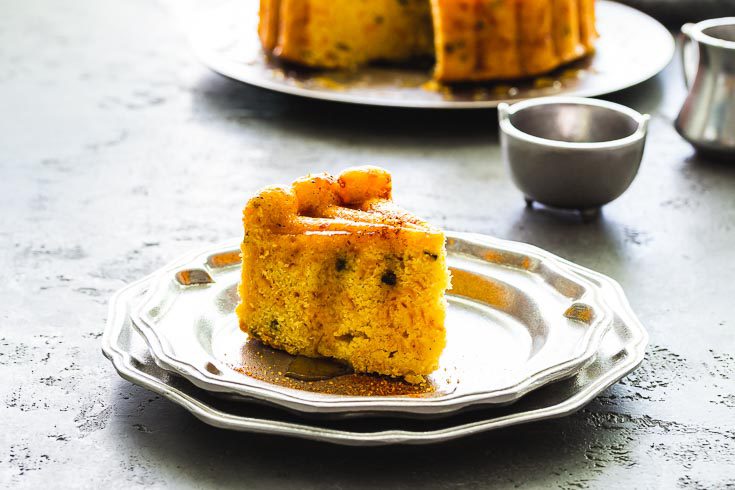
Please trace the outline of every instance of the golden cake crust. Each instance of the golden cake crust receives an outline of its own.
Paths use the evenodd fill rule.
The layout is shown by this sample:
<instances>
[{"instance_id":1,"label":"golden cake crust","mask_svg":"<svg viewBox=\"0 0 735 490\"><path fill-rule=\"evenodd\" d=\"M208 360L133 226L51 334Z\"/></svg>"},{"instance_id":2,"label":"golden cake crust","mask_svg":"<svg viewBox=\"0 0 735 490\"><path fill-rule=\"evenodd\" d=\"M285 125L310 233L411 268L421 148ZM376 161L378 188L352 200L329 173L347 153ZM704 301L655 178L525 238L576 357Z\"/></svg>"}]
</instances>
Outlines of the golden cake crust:
<instances>
[{"instance_id":1,"label":"golden cake crust","mask_svg":"<svg viewBox=\"0 0 735 490\"><path fill-rule=\"evenodd\" d=\"M449 286L443 232L395 206L391 199L391 176L377 167L360 167L345 171L337 178L324 174L307 176L294 182L290 188L268 187L249 200L244 210L245 237L242 246L243 273L239 291L241 302L237 308L241 328L266 344L295 354L332 357L347 362L358 372L370 372L399 377L416 383L436 369L445 343L445 291Z\"/></svg>"}]
</instances>

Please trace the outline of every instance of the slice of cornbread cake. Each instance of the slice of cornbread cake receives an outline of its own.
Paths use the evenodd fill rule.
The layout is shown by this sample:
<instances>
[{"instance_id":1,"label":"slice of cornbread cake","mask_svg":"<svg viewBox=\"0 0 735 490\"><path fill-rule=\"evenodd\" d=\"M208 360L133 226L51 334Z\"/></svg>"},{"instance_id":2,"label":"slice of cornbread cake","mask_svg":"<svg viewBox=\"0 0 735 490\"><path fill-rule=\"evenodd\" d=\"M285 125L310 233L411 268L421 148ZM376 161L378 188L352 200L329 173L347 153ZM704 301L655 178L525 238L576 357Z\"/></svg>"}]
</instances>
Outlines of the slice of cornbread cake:
<instances>
[{"instance_id":1,"label":"slice of cornbread cake","mask_svg":"<svg viewBox=\"0 0 735 490\"><path fill-rule=\"evenodd\" d=\"M242 245L242 280L239 287L241 302L236 309L241 329L270 346L295 354L331 357L347 362L358 372L367 372L403 378L412 383L423 382L424 376L435 370L445 343L445 294L449 281L443 232L393 205L390 173L377 167L357 167L345 171L336 178L326 174L311 175L297 180L290 188L268 187L249 200L244 210L245 235Z\"/></svg>"}]
</instances>

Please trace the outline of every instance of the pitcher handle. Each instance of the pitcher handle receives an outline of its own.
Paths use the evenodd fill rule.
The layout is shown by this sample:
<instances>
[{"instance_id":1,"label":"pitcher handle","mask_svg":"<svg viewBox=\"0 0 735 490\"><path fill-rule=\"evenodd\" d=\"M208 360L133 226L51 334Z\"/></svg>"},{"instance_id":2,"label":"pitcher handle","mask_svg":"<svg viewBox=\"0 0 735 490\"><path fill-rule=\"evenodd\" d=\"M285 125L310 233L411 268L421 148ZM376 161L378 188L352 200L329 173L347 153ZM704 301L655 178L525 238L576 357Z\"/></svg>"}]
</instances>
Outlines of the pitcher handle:
<instances>
[{"instance_id":1,"label":"pitcher handle","mask_svg":"<svg viewBox=\"0 0 735 490\"><path fill-rule=\"evenodd\" d=\"M692 34L696 24L690 23L686 23L681 27L682 37L682 42L680 54L684 81L687 89L691 86L693 80L696 74L693 65L687 62L687 55L686 55L688 47L694 39Z\"/></svg>"}]
</instances>

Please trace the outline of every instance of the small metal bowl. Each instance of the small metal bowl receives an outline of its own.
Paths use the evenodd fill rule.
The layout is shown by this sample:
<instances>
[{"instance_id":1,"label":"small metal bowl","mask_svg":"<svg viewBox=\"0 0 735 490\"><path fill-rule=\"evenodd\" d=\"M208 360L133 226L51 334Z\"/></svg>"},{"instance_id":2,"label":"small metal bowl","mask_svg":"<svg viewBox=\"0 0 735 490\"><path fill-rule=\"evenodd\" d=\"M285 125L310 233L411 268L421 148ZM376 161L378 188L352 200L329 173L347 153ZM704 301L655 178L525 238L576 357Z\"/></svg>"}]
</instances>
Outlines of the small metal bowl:
<instances>
[{"instance_id":1,"label":"small metal bowl","mask_svg":"<svg viewBox=\"0 0 735 490\"><path fill-rule=\"evenodd\" d=\"M620 196L630 185L636 176L643 154L649 117L622 105L600 100L575 97L548 97L524 101L512 105L500 104L498 110L503 158L515 184L523 193L529 206L535 201L553 207L579 210L585 219L597 216L601 207Z\"/></svg>"}]
</instances>

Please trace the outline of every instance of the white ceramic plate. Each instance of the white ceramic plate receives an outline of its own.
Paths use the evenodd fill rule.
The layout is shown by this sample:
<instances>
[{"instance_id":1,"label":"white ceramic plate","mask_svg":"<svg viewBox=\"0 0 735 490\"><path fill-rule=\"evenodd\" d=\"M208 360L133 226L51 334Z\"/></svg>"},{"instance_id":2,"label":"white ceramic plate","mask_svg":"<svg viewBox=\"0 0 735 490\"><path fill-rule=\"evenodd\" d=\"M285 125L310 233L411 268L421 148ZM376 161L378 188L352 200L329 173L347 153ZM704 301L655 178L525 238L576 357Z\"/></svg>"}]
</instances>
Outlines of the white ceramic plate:
<instances>
[{"instance_id":1,"label":"white ceramic plate","mask_svg":"<svg viewBox=\"0 0 735 490\"><path fill-rule=\"evenodd\" d=\"M422 444L435 443L529 422L564 416L577 411L608 387L636 368L643 359L648 336L630 308L619 286L608 278L570 265L600 288L610 300L615 316L613 324L604 337L594 361L570 378L538 389L511 405L466 412L437 420L382 418L338 420L305 420L298 416L270 407L254 404L231 402L200 389L179 376L157 367L140 335L132 327L128 307L142 298L151 284L150 277L124 288L111 299L108 320L102 340L103 352L123 378L152 391L183 407L205 423L218 427L232 430L295 437L344 445L371 446L391 444Z\"/></svg>"},{"instance_id":2,"label":"white ceramic plate","mask_svg":"<svg viewBox=\"0 0 735 490\"><path fill-rule=\"evenodd\" d=\"M598 96L631 87L652 77L664 68L674 55L675 43L669 31L654 19L633 8L606 0L598 0L596 7L597 27L600 35L594 55L561 68L548 75L529 80L444 87L440 90L422 89L431 79L430 69L367 67L352 72L317 71L284 65L266 58L261 48L256 29L258 2L254 0L227 0L208 7L194 15L187 28L191 46L200 60L211 69L225 76L256 86L297 96L358 104L412 108L472 109L497 107L499 103L551 95Z\"/></svg>"},{"instance_id":3,"label":"white ceramic plate","mask_svg":"<svg viewBox=\"0 0 735 490\"><path fill-rule=\"evenodd\" d=\"M355 375L320 381L298 381L285 376L294 357L252 341L240 330L233 310L238 301L236 288L240 278L238 242L209 249L169 266L156 275L150 291L142 300L131 306L133 320L160 366L180 374L202 389L255 399L301 412L358 415L371 415L384 412L438 416L471 406L508 403L543 385L574 374L593 358L602 337L614 318L602 291L593 283L573 271L563 260L532 246L478 235L447 233L448 262L453 273L453 290L448 294L447 345L440 359L440 368L429 376L429 390L418 390L405 382L366 375ZM367 392L390 393L377 396L363 396Z\"/></svg>"}]
</instances>

